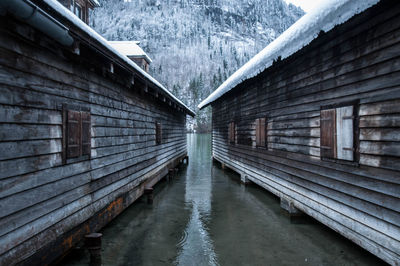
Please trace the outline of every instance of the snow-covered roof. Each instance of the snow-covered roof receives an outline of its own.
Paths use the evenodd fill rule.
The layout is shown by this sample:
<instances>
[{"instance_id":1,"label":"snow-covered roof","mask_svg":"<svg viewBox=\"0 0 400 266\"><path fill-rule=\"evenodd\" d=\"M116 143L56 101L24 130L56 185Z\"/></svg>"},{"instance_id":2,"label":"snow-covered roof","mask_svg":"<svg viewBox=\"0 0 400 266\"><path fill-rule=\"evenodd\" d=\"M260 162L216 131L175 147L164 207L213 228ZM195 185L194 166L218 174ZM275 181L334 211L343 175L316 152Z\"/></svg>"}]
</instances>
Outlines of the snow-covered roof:
<instances>
[{"instance_id":1,"label":"snow-covered roof","mask_svg":"<svg viewBox=\"0 0 400 266\"><path fill-rule=\"evenodd\" d=\"M288 57L307 45L316 38L321 31L327 32L332 29L337 25L344 23L354 16L360 13L379 2L379 0L331 0L322 2L312 10L301 18L248 62L239 69L223 83L217 89L198 105L199 109L203 108L216 100L239 84L246 80L256 76L263 71L271 66L274 60L279 58L284 59Z\"/></svg>"},{"instance_id":2,"label":"snow-covered roof","mask_svg":"<svg viewBox=\"0 0 400 266\"><path fill-rule=\"evenodd\" d=\"M150 64L152 61L150 57L146 54L138 44L140 43L137 41L109 41L110 44L121 53L129 57L134 57L145 58L146 61Z\"/></svg>"},{"instance_id":3,"label":"snow-covered roof","mask_svg":"<svg viewBox=\"0 0 400 266\"><path fill-rule=\"evenodd\" d=\"M126 56L110 45L106 39L105 39L94 30L85 23L71 12L70 10L66 8L60 3L56 0L41 0L50 6L56 12L61 16L87 34L101 44L105 48L112 53L117 57L123 61L142 75L149 81L166 93L173 100L184 108L188 114L194 116L195 113L181 101L177 98L155 79L141 68L135 63Z\"/></svg>"}]
</instances>

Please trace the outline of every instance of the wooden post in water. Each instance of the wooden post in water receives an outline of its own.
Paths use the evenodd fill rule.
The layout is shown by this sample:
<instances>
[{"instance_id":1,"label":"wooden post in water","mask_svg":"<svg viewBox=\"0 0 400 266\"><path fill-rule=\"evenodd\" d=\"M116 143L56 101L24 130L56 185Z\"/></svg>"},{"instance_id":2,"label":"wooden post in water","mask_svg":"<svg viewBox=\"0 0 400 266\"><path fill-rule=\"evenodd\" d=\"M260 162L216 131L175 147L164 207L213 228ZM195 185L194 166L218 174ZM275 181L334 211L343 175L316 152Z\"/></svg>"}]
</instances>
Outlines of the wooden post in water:
<instances>
[{"instance_id":1,"label":"wooden post in water","mask_svg":"<svg viewBox=\"0 0 400 266\"><path fill-rule=\"evenodd\" d=\"M145 187L144 192L147 196L147 202L148 204L152 204L153 202L153 188L146 188Z\"/></svg>"},{"instance_id":2,"label":"wooden post in water","mask_svg":"<svg viewBox=\"0 0 400 266\"><path fill-rule=\"evenodd\" d=\"M291 223L298 224L309 223L310 220L307 215L306 215L301 211L294 206L294 202L292 200L282 197L280 199L280 205L283 210L284 214L288 216L290 220Z\"/></svg>"},{"instance_id":3,"label":"wooden post in water","mask_svg":"<svg viewBox=\"0 0 400 266\"><path fill-rule=\"evenodd\" d=\"M247 175L243 173L242 172L240 179L242 184L247 185L251 183L251 182Z\"/></svg>"},{"instance_id":4,"label":"wooden post in water","mask_svg":"<svg viewBox=\"0 0 400 266\"><path fill-rule=\"evenodd\" d=\"M92 234L85 235L85 245L89 251L90 255L90 266L101 266L102 263L101 258L101 240L102 234L100 233L90 233Z\"/></svg>"},{"instance_id":5,"label":"wooden post in water","mask_svg":"<svg viewBox=\"0 0 400 266\"><path fill-rule=\"evenodd\" d=\"M168 173L169 172L168 176L169 174L169 176L171 180L174 176L174 170L173 168L169 169Z\"/></svg>"}]
</instances>

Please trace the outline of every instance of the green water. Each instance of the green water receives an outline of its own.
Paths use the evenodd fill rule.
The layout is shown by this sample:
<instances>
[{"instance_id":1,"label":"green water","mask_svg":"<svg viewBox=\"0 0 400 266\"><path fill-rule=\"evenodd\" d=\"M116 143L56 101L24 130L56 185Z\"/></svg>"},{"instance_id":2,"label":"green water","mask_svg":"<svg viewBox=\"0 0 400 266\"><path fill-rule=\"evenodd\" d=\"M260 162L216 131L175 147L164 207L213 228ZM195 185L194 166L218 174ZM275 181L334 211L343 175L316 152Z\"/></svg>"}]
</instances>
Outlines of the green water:
<instances>
[{"instance_id":1,"label":"green water","mask_svg":"<svg viewBox=\"0 0 400 266\"><path fill-rule=\"evenodd\" d=\"M155 188L154 203L148 206L145 198L141 198L103 229L103 250L102 255L103 265L282 265L383 265L383 262L319 223L311 222L304 224L291 224L289 220L282 212L278 199L266 191L254 185L244 186L239 183L239 178L235 173L223 170L217 165L213 165L211 159L211 135L203 134L199 135L188 134L189 165L182 167L177 177L172 180L160 182ZM72 252L62 263L64 265L88 265L89 257L85 250Z\"/></svg>"}]
</instances>

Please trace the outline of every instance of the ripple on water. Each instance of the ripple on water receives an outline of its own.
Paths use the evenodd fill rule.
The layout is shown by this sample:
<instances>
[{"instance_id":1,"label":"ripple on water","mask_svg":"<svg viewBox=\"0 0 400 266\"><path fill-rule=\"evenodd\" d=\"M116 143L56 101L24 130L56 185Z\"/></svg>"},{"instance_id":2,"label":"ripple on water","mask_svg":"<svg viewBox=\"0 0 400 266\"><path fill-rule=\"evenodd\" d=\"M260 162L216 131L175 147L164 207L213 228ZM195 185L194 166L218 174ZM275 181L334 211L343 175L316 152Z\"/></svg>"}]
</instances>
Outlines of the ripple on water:
<instances>
[{"instance_id":1,"label":"ripple on water","mask_svg":"<svg viewBox=\"0 0 400 266\"><path fill-rule=\"evenodd\" d=\"M177 244L178 249L179 248L182 248L185 244L187 240L188 233L186 229L182 231L184 232L183 233Z\"/></svg>"}]
</instances>

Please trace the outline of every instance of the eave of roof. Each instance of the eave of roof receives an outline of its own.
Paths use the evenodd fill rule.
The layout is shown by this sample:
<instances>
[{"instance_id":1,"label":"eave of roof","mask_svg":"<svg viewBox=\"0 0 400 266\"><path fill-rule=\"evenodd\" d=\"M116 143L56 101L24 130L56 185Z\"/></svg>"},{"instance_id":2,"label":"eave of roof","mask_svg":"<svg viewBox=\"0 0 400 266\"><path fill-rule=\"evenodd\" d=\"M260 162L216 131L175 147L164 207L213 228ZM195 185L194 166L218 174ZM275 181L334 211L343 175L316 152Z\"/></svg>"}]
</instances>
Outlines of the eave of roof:
<instances>
[{"instance_id":1,"label":"eave of roof","mask_svg":"<svg viewBox=\"0 0 400 266\"><path fill-rule=\"evenodd\" d=\"M181 101L177 98L161 84L155 79L141 68L135 63L127 57L119 52L108 43L108 41L90 27L76 16L69 10L56 0L41 0L45 3L56 13L70 23L85 33L91 39L89 42L97 41L100 45L117 59L123 62L125 65L139 73L149 82L158 88L168 96L173 101L183 108L186 113L194 117L195 113Z\"/></svg>"},{"instance_id":2,"label":"eave of roof","mask_svg":"<svg viewBox=\"0 0 400 266\"><path fill-rule=\"evenodd\" d=\"M89 1L93 6L94 7L99 7L100 5L100 3L96 0L89 0Z\"/></svg>"},{"instance_id":3,"label":"eave of roof","mask_svg":"<svg viewBox=\"0 0 400 266\"><path fill-rule=\"evenodd\" d=\"M121 53L129 57L138 58L144 58L149 64L153 62L152 61L151 59L143 49L138 45L140 41L108 41L111 45Z\"/></svg>"},{"instance_id":4,"label":"eave of roof","mask_svg":"<svg viewBox=\"0 0 400 266\"><path fill-rule=\"evenodd\" d=\"M279 58L283 59L287 58L309 44L316 39L321 31L326 32L332 29L337 25L344 23L357 14L378 3L380 0L332 0L327 2L323 2L301 18L288 29L266 47L238 70L224 82L212 93L197 106L201 109L204 108L244 81L254 77L268 68L272 66L273 62Z\"/></svg>"}]
</instances>

